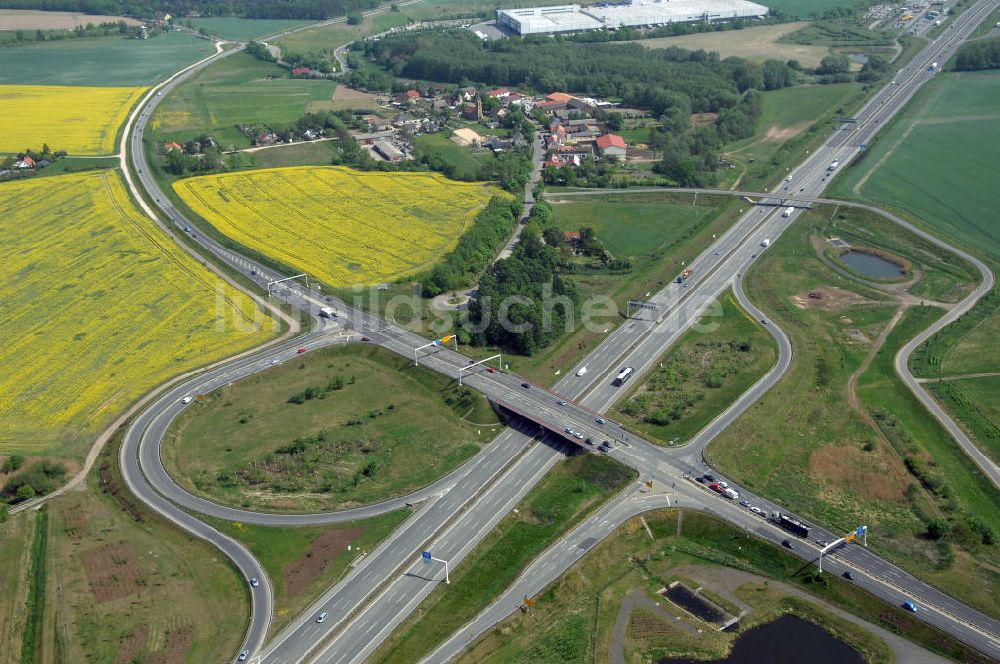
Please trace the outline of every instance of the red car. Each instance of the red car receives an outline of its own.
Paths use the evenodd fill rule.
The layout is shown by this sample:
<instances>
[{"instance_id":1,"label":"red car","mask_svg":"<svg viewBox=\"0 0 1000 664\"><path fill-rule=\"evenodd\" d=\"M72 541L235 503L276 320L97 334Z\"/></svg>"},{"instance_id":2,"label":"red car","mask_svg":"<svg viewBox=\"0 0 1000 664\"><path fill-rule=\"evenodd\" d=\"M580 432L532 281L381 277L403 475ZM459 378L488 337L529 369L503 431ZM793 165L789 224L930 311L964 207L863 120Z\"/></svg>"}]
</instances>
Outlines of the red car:
<instances>
[{"instance_id":1,"label":"red car","mask_svg":"<svg viewBox=\"0 0 1000 664\"><path fill-rule=\"evenodd\" d=\"M298 349L297 352L299 354L305 353L307 350L307 349L303 347Z\"/></svg>"},{"instance_id":2,"label":"red car","mask_svg":"<svg viewBox=\"0 0 1000 664\"><path fill-rule=\"evenodd\" d=\"M493 367L488 367L487 370L488 373L492 373L491 374L496 372L496 369L492 368Z\"/></svg>"}]
</instances>

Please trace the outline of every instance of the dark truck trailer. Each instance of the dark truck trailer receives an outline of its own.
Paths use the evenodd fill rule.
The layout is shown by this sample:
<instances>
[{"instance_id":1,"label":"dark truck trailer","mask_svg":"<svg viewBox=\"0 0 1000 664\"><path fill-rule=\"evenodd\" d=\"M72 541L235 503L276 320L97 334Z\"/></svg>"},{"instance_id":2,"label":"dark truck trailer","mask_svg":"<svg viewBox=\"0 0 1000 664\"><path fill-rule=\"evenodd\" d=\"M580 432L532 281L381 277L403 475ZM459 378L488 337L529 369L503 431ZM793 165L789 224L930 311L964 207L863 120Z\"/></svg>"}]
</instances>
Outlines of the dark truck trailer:
<instances>
[{"instance_id":1,"label":"dark truck trailer","mask_svg":"<svg viewBox=\"0 0 1000 664\"><path fill-rule=\"evenodd\" d=\"M804 538L808 537L810 530L809 526L797 520L779 512L774 512L772 518L773 521L783 528L794 534Z\"/></svg>"}]
</instances>

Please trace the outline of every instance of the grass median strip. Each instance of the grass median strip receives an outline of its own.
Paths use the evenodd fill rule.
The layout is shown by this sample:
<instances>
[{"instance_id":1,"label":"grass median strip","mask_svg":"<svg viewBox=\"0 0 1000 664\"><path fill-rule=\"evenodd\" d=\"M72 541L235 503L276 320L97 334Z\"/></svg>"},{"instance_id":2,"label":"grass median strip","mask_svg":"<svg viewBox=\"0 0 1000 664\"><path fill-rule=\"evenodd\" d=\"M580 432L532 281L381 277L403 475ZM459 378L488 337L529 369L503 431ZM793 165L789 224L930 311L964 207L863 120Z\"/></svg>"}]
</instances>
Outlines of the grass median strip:
<instances>
[{"instance_id":1,"label":"grass median strip","mask_svg":"<svg viewBox=\"0 0 1000 664\"><path fill-rule=\"evenodd\" d=\"M603 456L583 454L564 461L547 475L518 506L515 512L507 516L451 575L451 583L435 590L374 654L371 661L381 663L417 661L493 601L498 594L513 581L527 564L560 536L636 477L633 471Z\"/></svg>"}]
</instances>

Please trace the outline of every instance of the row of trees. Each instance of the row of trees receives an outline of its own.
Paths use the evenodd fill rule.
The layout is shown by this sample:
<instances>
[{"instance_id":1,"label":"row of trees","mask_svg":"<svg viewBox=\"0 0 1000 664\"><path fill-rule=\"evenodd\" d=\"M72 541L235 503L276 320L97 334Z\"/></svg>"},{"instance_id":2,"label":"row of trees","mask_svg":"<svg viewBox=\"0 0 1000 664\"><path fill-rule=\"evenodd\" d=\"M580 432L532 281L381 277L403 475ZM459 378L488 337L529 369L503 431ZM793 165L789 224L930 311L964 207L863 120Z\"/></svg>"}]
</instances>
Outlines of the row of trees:
<instances>
[{"instance_id":1,"label":"row of trees","mask_svg":"<svg viewBox=\"0 0 1000 664\"><path fill-rule=\"evenodd\" d=\"M958 52L955 63L955 69L962 71L982 70L1000 68L1000 38L975 42L964 45Z\"/></svg>"},{"instance_id":2,"label":"row of trees","mask_svg":"<svg viewBox=\"0 0 1000 664\"><path fill-rule=\"evenodd\" d=\"M355 11L370 9L378 6L378 0L0 0L0 8L59 11L69 11L95 15L122 15L143 18L152 18L159 12L182 16L189 15L212 16L237 16L249 18L292 19L310 19L317 20L335 16L342 16Z\"/></svg>"},{"instance_id":3,"label":"row of trees","mask_svg":"<svg viewBox=\"0 0 1000 664\"><path fill-rule=\"evenodd\" d=\"M391 74L416 79L457 83L475 81L489 85L519 86L543 91L568 90L604 97L619 96L626 105L650 108L656 117L675 105L683 105L695 112L718 112L738 103L741 94L749 89L765 89L764 66L739 58L720 59L719 54L673 48L649 50L639 44L586 44L534 38L513 38L484 42L467 31L442 30L394 36L363 44L365 55ZM791 85L793 73L775 76L773 70L767 77L771 85ZM770 67L788 66L779 62Z\"/></svg>"},{"instance_id":4,"label":"row of trees","mask_svg":"<svg viewBox=\"0 0 1000 664\"><path fill-rule=\"evenodd\" d=\"M0 45L14 45L39 42L112 36L122 36L128 38L139 38L141 29L139 26L131 26L122 21L116 22L107 22L95 25L91 23L79 26L71 30L45 30L41 29L29 30L0 31ZM148 34L153 35L157 31L152 31Z\"/></svg>"},{"instance_id":5,"label":"row of trees","mask_svg":"<svg viewBox=\"0 0 1000 664\"><path fill-rule=\"evenodd\" d=\"M442 293L464 287L475 281L481 271L487 267L512 232L517 222L521 206L515 201L494 197L476 217L470 229L462 234L455 249L453 250L423 278L423 294L428 297L433 297Z\"/></svg>"}]
</instances>

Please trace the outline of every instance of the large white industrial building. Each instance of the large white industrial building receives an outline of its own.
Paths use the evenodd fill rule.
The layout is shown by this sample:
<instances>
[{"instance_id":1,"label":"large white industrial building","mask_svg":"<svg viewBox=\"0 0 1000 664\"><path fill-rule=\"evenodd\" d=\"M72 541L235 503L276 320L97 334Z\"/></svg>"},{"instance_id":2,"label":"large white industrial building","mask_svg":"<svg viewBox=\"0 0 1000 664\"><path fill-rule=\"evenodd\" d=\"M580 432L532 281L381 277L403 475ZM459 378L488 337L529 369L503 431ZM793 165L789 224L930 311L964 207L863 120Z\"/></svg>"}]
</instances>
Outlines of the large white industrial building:
<instances>
[{"instance_id":1,"label":"large white industrial building","mask_svg":"<svg viewBox=\"0 0 1000 664\"><path fill-rule=\"evenodd\" d=\"M746 0L635 0L618 4L601 3L584 7L580 5L569 5L497 10L497 24L521 35L544 33L573 32L595 29L614 29L622 27L656 26L670 23L757 17L767 15L768 7Z\"/></svg>"}]
</instances>

